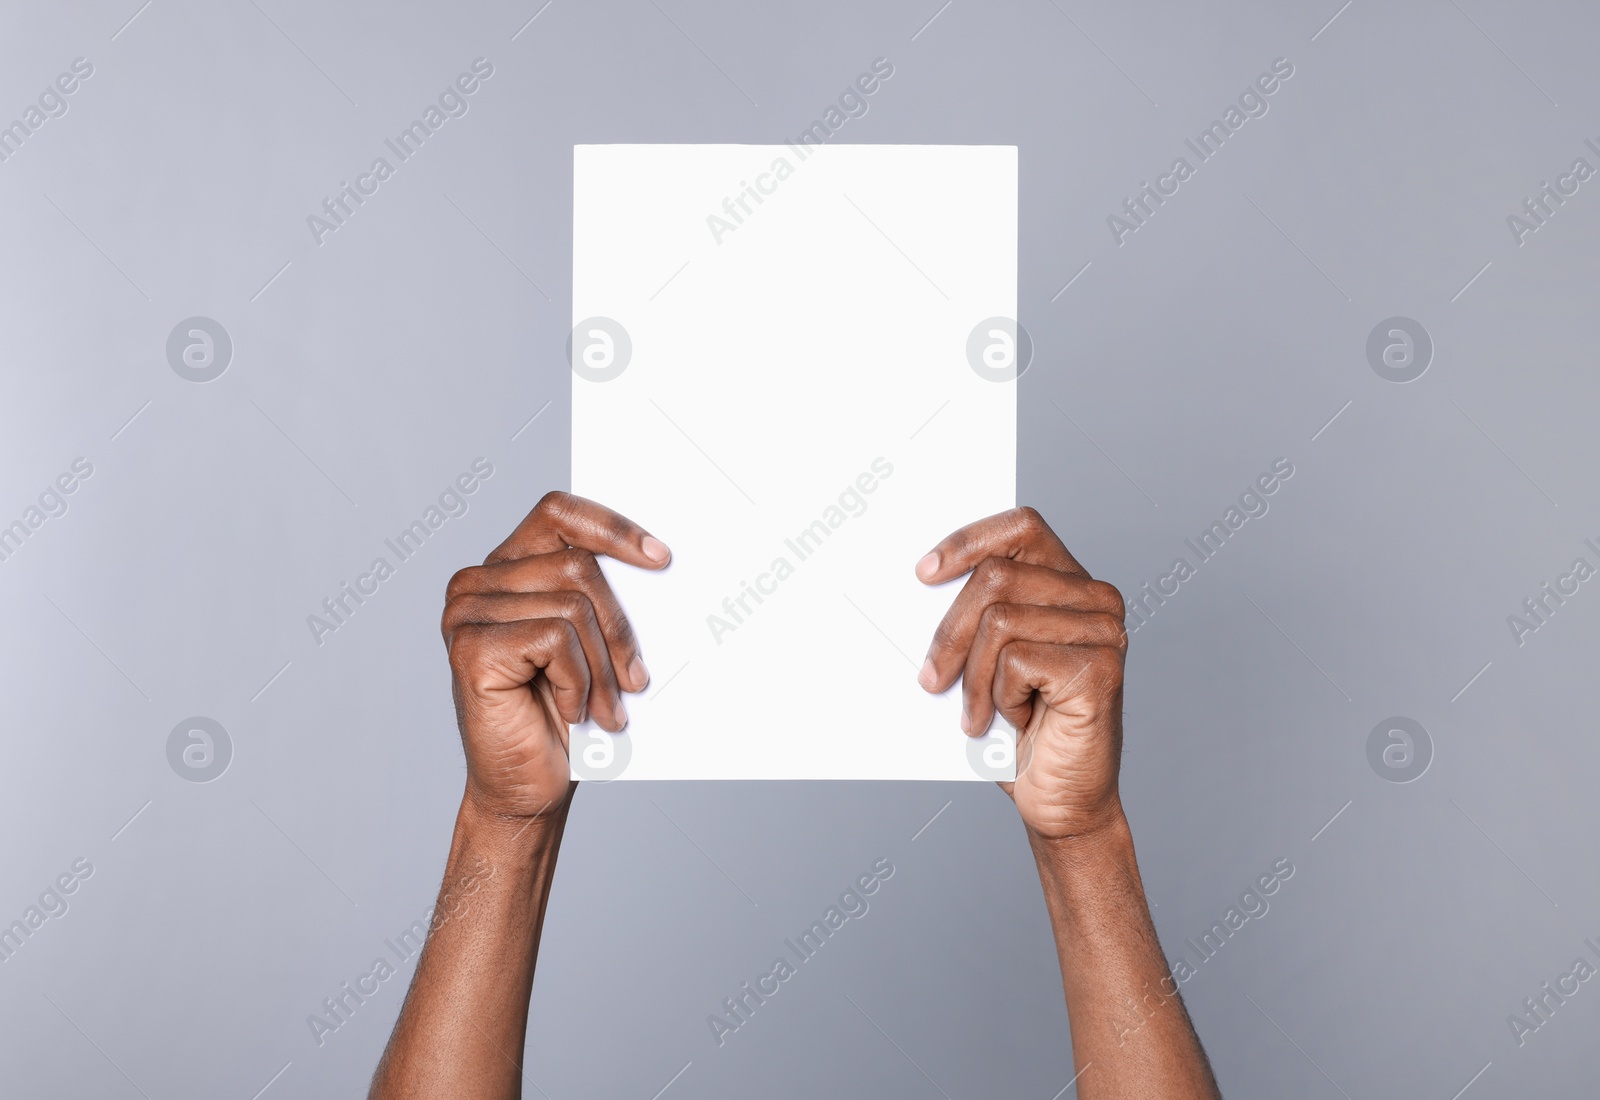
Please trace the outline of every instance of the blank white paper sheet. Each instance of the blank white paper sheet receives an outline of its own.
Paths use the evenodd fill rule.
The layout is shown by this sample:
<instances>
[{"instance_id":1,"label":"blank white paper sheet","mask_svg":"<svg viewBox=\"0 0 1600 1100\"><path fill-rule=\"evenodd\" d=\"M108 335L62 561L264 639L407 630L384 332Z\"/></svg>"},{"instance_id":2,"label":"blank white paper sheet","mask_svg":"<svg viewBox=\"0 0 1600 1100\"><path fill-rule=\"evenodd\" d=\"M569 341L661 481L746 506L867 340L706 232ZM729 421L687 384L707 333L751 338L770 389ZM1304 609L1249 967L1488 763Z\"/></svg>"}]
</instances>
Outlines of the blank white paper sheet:
<instances>
[{"instance_id":1,"label":"blank white paper sheet","mask_svg":"<svg viewBox=\"0 0 1600 1100\"><path fill-rule=\"evenodd\" d=\"M656 574L607 560L603 567L636 630L653 679L645 693L626 697L632 722L616 737L589 722L574 728L570 750L574 779L745 779L995 780L1014 777L1014 732L1002 724L977 741L961 733L959 688L931 697L915 681L934 631L961 582L930 589L915 578L914 563L955 527L1015 505L1016 380L1004 376L1004 319L1017 317L1017 149L1005 146L594 145L574 147L572 490L635 519L673 548L671 567Z\"/></svg>"}]
</instances>

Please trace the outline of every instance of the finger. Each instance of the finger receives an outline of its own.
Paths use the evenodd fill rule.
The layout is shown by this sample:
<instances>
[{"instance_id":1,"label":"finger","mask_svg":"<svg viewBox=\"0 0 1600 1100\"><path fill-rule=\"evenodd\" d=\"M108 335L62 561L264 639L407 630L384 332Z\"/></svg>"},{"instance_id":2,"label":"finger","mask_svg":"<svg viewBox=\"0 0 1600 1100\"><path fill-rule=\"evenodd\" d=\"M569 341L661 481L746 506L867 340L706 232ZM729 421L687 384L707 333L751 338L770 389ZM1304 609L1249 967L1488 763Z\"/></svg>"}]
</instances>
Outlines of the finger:
<instances>
[{"instance_id":1,"label":"finger","mask_svg":"<svg viewBox=\"0 0 1600 1100\"><path fill-rule=\"evenodd\" d=\"M446 601L467 594L556 592L562 590L576 590L588 598L605 639L616 676L626 691L641 692L649 681L649 673L641 657L635 633L592 551L579 548L568 548L545 554L518 558L458 571L447 585Z\"/></svg>"},{"instance_id":2,"label":"finger","mask_svg":"<svg viewBox=\"0 0 1600 1100\"><path fill-rule=\"evenodd\" d=\"M936 629L918 680L927 691L944 692L960 675L985 608L995 603L1034 604L1112 615L1120 621L1125 611L1120 593L1108 583L1042 566L996 557L983 560L976 567Z\"/></svg>"},{"instance_id":3,"label":"finger","mask_svg":"<svg viewBox=\"0 0 1600 1100\"><path fill-rule=\"evenodd\" d=\"M589 669L575 628L564 619L555 618L501 623L469 624L456 629L450 648L450 660L469 720L481 720L500 710L523 705L536 677L543 671L556 712L570 725L582 720L590 686Z\"/></svg>"},{"instance_id":4,"label":"finger","mask_svg":"<svg viewBox=\"0 0 1600 1100\"><path fill-rule=\"evenodd\" d=\"M467 624L502 623L528 619L560 618L570 623L575 629L589 669L591 685L587 705L603 728L615 731L626 725L628 719L608 647L589 599L583 593L571 590L558 592L465 594L447 601L441 626L448 647L456 630Z\"/></svg>"},{"instance_id":5,"label":"finger","mask_svg":"<svg viewBox=\"0 0 1600 1100\"><path fill-rule=\"evenodd\" d=\"M1001 654L1007 646L1019 641L1051 644L1055 646L1089 646L1125 650L1126 632L1121 618L1102 612L1084 612L1027 604L998 603L989 605L981 615L962 674L963 711L961 721L963 731L978 737L987 732L995 715L994 688Z\"/></svg>"},{"instance_id":6,"label":"finger","mask_svg":"<svg viewBox=\"0 0 1600 1100\"><path fill-rule=\"evenodd\" d=\"M1087 723L1100 717L1101 704L1092 700L1106 700L1105 706L1120 708L1120 679L1123 657L1121 650L1103 646L1058 645L1044 642L1014 641L1003 647L998 660L991 697L998 712L1019 731L1025 730L1033 717L1033 695L1037 692L1045 705L1071 719Z\"/></svg>"},{"instance_id":7,"label":"finger","mask_svg":"<svg viewBox=\"0 0 1600 1100\"><path fill-rule=\"evenodd\" d=\"M487 557L486 564L577 547L647 569L663 568L671 558L666 545L631 520L595 502L563 492L553 491L545 495L505 541Z\"/></svg>"},{"instance_id":8,"label":"finger","mask_svg":"<svg viewBox=\"0 0 1600 1100\"><path fill-rule=\"evenodd\" d=\"M952 532L916 564L916 573L924 583L935 584L952 579L974 568L980 562L989 557L1009 558L1076 574L1088 575L1037 511L1030 507L1020 507L977 521Z\"/></svg>"}]
</instances>

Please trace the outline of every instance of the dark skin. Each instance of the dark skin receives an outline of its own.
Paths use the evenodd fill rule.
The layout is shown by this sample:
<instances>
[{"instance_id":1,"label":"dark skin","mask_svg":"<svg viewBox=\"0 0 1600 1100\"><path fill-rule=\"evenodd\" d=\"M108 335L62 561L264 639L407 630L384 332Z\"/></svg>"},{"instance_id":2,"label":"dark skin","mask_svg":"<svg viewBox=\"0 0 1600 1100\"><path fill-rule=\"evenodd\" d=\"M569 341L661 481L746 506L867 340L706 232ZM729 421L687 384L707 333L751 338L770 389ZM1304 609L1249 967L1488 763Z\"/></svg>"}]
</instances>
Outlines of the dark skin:
<instances>
[{"instance_id":1,"label":"dark skin","mask_svg":"<svg viewBox=\"0 0 1600 1100\"><path fill-rule=\"evenodd\" d=\"M462 570L449 581L442 625L469 774L455 828L436 920L370 1094L376 1100L458 1097L519 1098L529 1001L546 902L573 793L566 756L570 726L590 715L606 730L619 731L628 722L623 694L641 692L649 681L636 638L599 565L600 555L655 570L671 560L667 547L636 524L592 501L551 492L481 566ZM951 534L915 565L917 578L932 585L969 575L934 637L918 682L935 693L962 679L962 729L979 737L1000 714L1018 730L1017 780L1000 785L1016 804L1036 861L1052 925L1070 1020L1079 1098L1215 1098L1221 1096L1168 970L1151 922L1118 789L1125 634L1122 599L1114 587L1091 578L1037 512L1024 507L978 521Z\"/></svg>"}]
</instances>

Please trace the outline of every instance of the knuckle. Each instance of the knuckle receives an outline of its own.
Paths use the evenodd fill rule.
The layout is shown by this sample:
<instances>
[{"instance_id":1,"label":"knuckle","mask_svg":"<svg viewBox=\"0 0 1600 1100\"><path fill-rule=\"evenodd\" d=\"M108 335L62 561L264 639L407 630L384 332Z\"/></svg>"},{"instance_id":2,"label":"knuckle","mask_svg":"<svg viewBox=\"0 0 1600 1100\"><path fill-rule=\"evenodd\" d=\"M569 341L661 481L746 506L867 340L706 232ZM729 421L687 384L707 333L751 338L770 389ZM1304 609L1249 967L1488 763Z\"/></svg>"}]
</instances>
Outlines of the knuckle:
<instances>
[{"instance_id":1,"label":"knuckle","mask_svg":"<svg viewBox=\"0 0 1600 1100\"><path fill-rule=\"evenodd\" d=\"M447 598L441 617L441 631L448 637L453 629L468 621L475 598L467 595L460 595Z\"/></svg>"},{"instance_id":2,"label":"knuckle","mask_svg":"<svg viewBox=\"0 0 1600 1100\"><path fill-rule=\"evenodd\" d=\"M1008 679L1025 677L1030 669L1029 662L1021 647L1014 644L1008 643L1001 648L998 655L997 666L1001 673Z\"/></svg>"},{"instance_id":3,"label":"knuckle","mask_svg":"<svg viewBox=\"0 0 1600 1100\"><path fill-rule=\"evenodd\" d=\"M571 623L581 623L593 617L592 606L588 598L581 591L563 590L557 594L559 615L565 620Z\"/></svg>"},{"instance_id":4,"label":"knuckle","mask_svg":"<svg viewBox=\"0 0 1600 1100\"><path fill-rule=\"evenodd\" d=\"M990 557L978 563L973 572L975 582L986 592L992 594L1002 590L1008 578L1008 560Z\"/></svg>"},{"instance_id":5,"label":"knuckle","mask_svg":"<svg viewBox=\"0 0 1600 1100\"><path fill-rule=\"evenodd\" d=\"M1031 506L1022 506L1015 509L1013 513L1015 521L1022 530L1030 534L1050 530L1041 513Z\"/></svg>"},{"instance_id":6,"label":"knuckle","mask_svg":"<svg viewBox=\"0 0 1600 1100\"><path fill-rule=\"evenodd\" d=\"M553 518L565 513L569 505L570 495L564 491L552 490L545 493L540 499L534 508L534 512L546 518Z\"/></svg>"},{"instance_id":7,"label":"knuckle","mask_svg":"<svg viewBox=\"0 0 1600 1100\"><path fill-rule=\"evenodd\" d=\"M540 627L536 628L536 636L540 644L548 649L550 653L563 652L570 657L575 657L578 663L584 663L581 642L576 626L566 618L545 619Z\"/></svg>"},{"instance_id":8,"label":"knuckle","mask_svg":"<svg viewBox=\"0 0 1600 1100\"><path fill-rule=\"evenodd\" d=\"M1107 613L1092 613L1088 618L1095 628L1094 632L1099 640L1098 644L1120 655L1126 652L1128 635L1121 618Z\"/></svg>"},{"instance_id":9,"label":"knuckle","mask_svg":"<svg viewBox=\"0 0 1600 1100\"><path fill-rule=\"evenodd\" d=\"M463 678L483 663L484 652L488 636L482 625L468 623L455 630L450 640L449 657L453 671Z\"/></svg>"},{"instance_id":10,"label":"knuckle","mask_svg":"<svg viewBox=\"0 0 1600 1100\"><path fill-rule=\"evenodd\" d=\"M475 587L478 570L482 567L466 567L455 572L448 581L446 588L446 603L471 590Z\"/></svg>"},{"instance_id":11,"label":"knuckle","mask_svg":"<svg viewBox=\"0 0 1600 1100\"><path fill-rule=\"evenodd\" d=\"M582 584L591 582L600 576L600 568L598 560L592 552L579 548L571 548L563 552L563 571L565 576L575 583Z\"/></svg>"},{"instance_id":12,"label":"knuckle","mask_svg":"<svg viewBox=\"0 0 1600 1100\"><path fill-rule=\"evenodd\" d=\"M1124 664L1122 650L1116 647L1100 646L1091 649L1088 656L1091 668L1091 674L1103 689L1114 689L1121 684Z\"/></svg>"},{"instance_id":13,"label":"knuckle","mask_svg":"<svg viewBox=\"0 0 1600 1100\"><path fill-rule=\"evenodd\" d=\"M1006 638L1016 626L1017 612L1015 606L1004 603L996 603L988 606L979 618L978 629L980 637L991 644L997 640Z\"/></svg>"},{"instance_id":14,"label":"knuckle","mask_svg":"<svg viewBox=\"0 0 1600 1100\"><path fill-rule=\"evenodd\" d=\"M1093 601L1105 609L1106 613L1113 615L1120 621L1125 617L1125 601L1117 586L1101 580L1093 580L1088 583L1088 591Z\"/></svg>"}]
</instances>

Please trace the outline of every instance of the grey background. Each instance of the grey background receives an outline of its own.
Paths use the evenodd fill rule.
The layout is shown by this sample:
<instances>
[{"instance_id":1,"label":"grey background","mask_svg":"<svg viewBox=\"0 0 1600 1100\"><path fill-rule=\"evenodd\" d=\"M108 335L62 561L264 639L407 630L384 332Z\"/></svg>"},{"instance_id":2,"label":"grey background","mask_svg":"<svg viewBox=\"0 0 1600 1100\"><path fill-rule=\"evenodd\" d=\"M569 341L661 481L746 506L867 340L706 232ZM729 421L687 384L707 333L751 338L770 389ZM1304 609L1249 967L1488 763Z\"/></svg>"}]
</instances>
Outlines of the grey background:
<instances>
[{"instance_id":1,"label":"grey background","mask_svg":"<svg viewBox=\"0 0 1600 1100\"><path fill-rule=\"evenodd\" d=\"M880 55L896 70L839 142L1016 143L1021 165L1021 312L1038 350L1022 386L1020 487L1093 571L1135 593L1281 455L1295 475L1132 641L1123 786L1160 934L1172 959L1280 857L1297 872L1183 991L1229 1097L1508 1097L1588 1091L1600 989L1586 986L1519 1049L1506 1020L1600 935L1592 725L1597 593L1588 584L1519 647L1505 621L1597 536L1594 352L1600 179L1589 183L1519 248L1504 219L1600 136L1599 12L1588 6L1431 2L1096 6L1083 3L552 4L40 3L0 11L0 122L82 55L96 72L0 169L1 520L8 523L80 455L95 473L0 570L6 758L0 790L0 923L15 920L79 856L96 870L0 971L7 1091L18 1096L341 1096L361 1093L397 1011L409 965L319 1048L306 1019L432 904L463 772L436 623L445 578L484 555L546 489L566 484L571 151L578 142L778 142L799 132ZM1075 1073L1041 894L1013 808L987 785L613 785L580 791L561 858L533 1004L527 1079L549 1097L669 1096L1058 1096ZM705 1020L879 856L898 870L847 929L719 1050ZM497 472L425 548L319 648L304 620L479 455ZM304 219L480 55L496 72L450 123L319 248ZM1280 56L1296 74L1148 224L1118 247L1104 220ZM1364 358L1368 332L1393 314L1417 318L1437 346L1429 371L1407 386L1380 380ZM226 326L235 360L214 383L183 382L164 361L169 330L195 314ZM235 756L220 780L189 784L167 766L167 733L192 714L222 723ZM1422 723L1436 755L1420 780L1388 783L1367 764L1368 732L1394 714Z\"/></svg>"}]
</instances>

